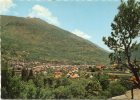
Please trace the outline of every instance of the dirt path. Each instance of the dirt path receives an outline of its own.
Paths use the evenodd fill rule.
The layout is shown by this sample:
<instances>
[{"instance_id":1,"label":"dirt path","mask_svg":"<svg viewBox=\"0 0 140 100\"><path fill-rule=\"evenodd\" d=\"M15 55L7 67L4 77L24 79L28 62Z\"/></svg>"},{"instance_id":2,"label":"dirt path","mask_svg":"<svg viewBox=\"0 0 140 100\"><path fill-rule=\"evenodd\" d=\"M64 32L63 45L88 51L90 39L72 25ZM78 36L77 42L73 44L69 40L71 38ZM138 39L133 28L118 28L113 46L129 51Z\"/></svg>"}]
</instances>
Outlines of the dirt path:
<instances>
[{"instance_id":1,"label":"dirt path","mask_svg":"<svg viewBox=\"0 0 140 100\"><path fill-rule=\"evenodd\" d=\"M127 91L124 95L117 96L115 97L110 98L112 99L121 99L130 100L131 98L131 91ZM140 89L134 89L134 100L140 100Z\"/></svg>"}]
</instances>

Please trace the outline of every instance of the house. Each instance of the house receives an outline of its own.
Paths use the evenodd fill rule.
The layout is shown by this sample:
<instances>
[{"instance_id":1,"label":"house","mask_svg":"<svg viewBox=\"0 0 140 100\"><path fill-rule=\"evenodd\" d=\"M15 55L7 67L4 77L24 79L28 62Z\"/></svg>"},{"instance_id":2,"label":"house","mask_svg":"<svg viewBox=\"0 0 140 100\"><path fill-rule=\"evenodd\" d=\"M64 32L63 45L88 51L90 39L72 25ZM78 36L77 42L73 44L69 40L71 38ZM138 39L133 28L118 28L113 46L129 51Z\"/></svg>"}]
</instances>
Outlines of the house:
<instances>
[{"instance_id":1,"label":"house","mask_svg":"<svg viewBox=\"0 0 140 100\"><path fill-rule=\"evenodd\" d=\"M21 74L23 67L24 66L16 65L13 67L13 71L15 72L15 75L21 75Z\"/></svg>"},{"instance_id":2,"label":"house","mask_svg":"<svg viewBox=\"0 0 140 100\"><path fill-rule=\"evenodd\" d=\"M57 79L62 77L62 72L59 71L55 71L54 73L54 77Z\"/></svg>"},{"instance_id":3,"label":"house","mask_svg":"<svg viewBox=\"0 0 140 100\"><path fill-rule=\"evenodd\" d=\"M72 73L71 75L70 73L70 78L74 79L79 77L80 76L76 73Z\"/></svg>"},{"instance_id":4,"label":"house","mask_svg":"<svg viewBox=\"0 0 140 100\"><path fill-rule=\"evenodd\" d=\"M102 70L102 66L100 65L99 65L95 67L97 70Z\"/></svg>"},{"instance_id":5,"label":"house","mask_svg":"<svg viewBox=\"0 0 140 100\"><path fill-rule=\"evenodd\" d=\"M42 65L38 66L32 67L32 70L34 74L44 71L45 71L45 67Z\"/></svg>"},{"instance_id":6,"label":"house","mask_svg":"<svg viewBox=\"0 0 140 100\"><path fill-rule=\"evenodd\" d=\"M74 66L71 68L72 73L73 72L78 72L78 67Z\"/></svg>"}]
</instances>

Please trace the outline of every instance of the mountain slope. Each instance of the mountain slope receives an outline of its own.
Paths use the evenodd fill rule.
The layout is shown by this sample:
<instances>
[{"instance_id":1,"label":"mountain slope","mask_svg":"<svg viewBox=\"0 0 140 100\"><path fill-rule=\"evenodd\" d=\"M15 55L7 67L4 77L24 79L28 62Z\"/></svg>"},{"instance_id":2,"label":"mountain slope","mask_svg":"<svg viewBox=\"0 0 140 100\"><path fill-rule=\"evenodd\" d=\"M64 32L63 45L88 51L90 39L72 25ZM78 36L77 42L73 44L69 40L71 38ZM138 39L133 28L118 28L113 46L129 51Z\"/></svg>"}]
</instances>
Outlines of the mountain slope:
<instances>
[{"instance_id":1,"label":"mountain slope","mask_svg":"<svg viewBox=\"0 0 140 100\"><path fill-rule=\"evenodd\" d=\"M1 16L1 26L2 26L1 30L2 34L1 33L2 41L2 59L10 57L10 59L25 59L29 61L34 61L32 60L39 61L44 61L60 63L67 64L107 64L109 61L107 52L89 41L79 37L69 32L57 27L50 24L40 19L36 18L28 18L9 16Z\"/></svg>"}]
</instances>

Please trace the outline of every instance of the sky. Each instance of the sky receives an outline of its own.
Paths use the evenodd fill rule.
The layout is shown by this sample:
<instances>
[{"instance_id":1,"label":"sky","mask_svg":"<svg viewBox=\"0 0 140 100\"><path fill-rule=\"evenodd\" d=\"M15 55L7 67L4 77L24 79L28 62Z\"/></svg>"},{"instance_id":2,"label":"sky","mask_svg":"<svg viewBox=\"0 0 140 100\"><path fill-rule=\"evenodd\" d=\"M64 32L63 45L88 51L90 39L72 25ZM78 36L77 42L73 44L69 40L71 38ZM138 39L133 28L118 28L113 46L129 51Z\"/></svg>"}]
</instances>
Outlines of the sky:
<instances>
[{"instance_id":1,"label":"sky","mask_svg":"<svg viewBox=\"0 0 140 100\"><path fill-rule=\"evenodd\" d=\"M0 15L10 15L14 16L31 17L35 17L40 18L51 24L55 25L63 29L71 32L76 35L88 40L96 44L102 48L104 48L106 50L110 51L108 47L103 43L102 38L104 36L109 36L111 32L111 22L112 24L114 18L118 11L117 9L120 3L120 0L0 0Z\"/></svg>"}]
</instances>

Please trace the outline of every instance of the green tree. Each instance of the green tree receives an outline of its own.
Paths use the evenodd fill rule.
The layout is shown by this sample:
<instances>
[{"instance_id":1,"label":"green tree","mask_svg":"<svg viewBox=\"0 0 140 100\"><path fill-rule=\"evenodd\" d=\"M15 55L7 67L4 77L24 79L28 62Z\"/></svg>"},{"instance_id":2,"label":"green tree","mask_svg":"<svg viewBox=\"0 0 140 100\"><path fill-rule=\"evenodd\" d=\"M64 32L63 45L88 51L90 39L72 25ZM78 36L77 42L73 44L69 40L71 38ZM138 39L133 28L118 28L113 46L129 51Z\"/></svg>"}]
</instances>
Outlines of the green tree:
<instances>
[{"instance_id":1,"label":"green tree","mask_svg":"<svg viewBox=\"0 0 140 100\"><path fill-rule=\"evenodd\" d=\"M39 73L40 74L36 74L35 79L34 77L33 81L36 86L37 87L42 88L40 87L44 87L44 75L43 75Z\"/></svg>"},{"instance_id":2,"label":"green tree","mask_svg":"<svg viewBox=\"0 0 140 100\"><path fill-rule=\"evenodd\" d=\"M131 71L136 78L137 82L136 84L140 89L140 81L139 77L138 72L140 69L136 64L134 64L135 61L132 56L132 53L137 50L139 44L138 44L136 40L137 40L138 36L140 33L140 2L135 0L128 0L127 2L121 1L121 3L119 7L118 8L118 13L115 17L113 23L111 25L112 29L111 36L107 37L109 38L103 37L103 40L108 47L112 50L114 51L114 52L110 54L111 61L112 61L119 64L123 64L127 65L126 67Z\"/></svg>"},{"instance_id":3,"label":"green tree","mask_svg":"<svg viewBox=\"0 0 140 100\"><path fill-rule=\"evenodd\" d=\"M20 93L21 89L20 85L21 87L21 82L20 77L16 76L13 76L12 78L12 68L11 70L8 64L8 62L2 62L2 76L1 80L2 80L1 84L2 88L2 95L1 93L3 99L4 98L8 98L6 99L11 98L13 99L14 98L20 98Z\"/></svg>"},{"instance_id":4,"label":"green tree","mask_svg":"<svg viewBox=\"0 0 140 100\"><path fill-rule=\"evenodd\" d=\"M8 92L10 96L10 98L20 98L21 88L21 82L20 77L16 76L15 76L11 78L9 84L9 88L11 89L8 89Z\"/></svg>"},{"instance_id":5,"label":"green tree","mask_svg":"<svg viewBox=\"0 0 140 100\"><path fill-rule=\"evenodd\" d=\"M121 77L119 81L120 84L128 90L130 90L132 88L133 84L132 81L131 83L128 77Z\"/></svg>"},{"instance_id":6,"label":"green tree","mask_svg":"<svg viewBox=\"0 0 140 100\"><path fill-rule=\"evenodd\" d=\"M34 74L32 69L31 68L29 72L28 81L30 79L34 79Z\"/></svg>"},{"instance_id":7,"label":"green tree","mask_svg":"<svg viewBox=\"0 0 140 100\"><path fill-rule=\"evenodd\" d=\"M103 90L106 90L108 88L109 84L110 83L108 79L109 79L109 76L104 74L102 75L100 75L99 81L101 85Z\"/></svg>"},{"instance_id":8,"label":"green tree","mask_svg":"<svg viewBox=\"0 0 140 100\"><path fill-rule=\"evenodd\" d=\"M82 84L82 81L80 84L80 81L71 81L73 82L69 85L67 87L70 92L72 96L72 98L83 99L85 98L85 88Z\"/></svg>"},{"instance_id":9,"label":"green tree","mask_svg":"<svg viewBox=\"0 0 140 100\"><path fill-rule=\"evenodd\" d=\"M24 96L26 98L31 99L35 99L36 95L37 89L34 84L32 80L28 80L30 81L24 83L23 85L24 89L22 91L22 96Z\"/></svg>"},{"instance_id":10,"label":"green tree","mask_svg":"<svg viewBox=\"0 0 140 100\"><path fill-rule=\"evenodd\" d=\"M42 87L37 87L36 92L35 100L36 99L45 99L46 91L46 89L44 87L40 88ZM47 99L48 99L48 98L47 97Z\"/></svg>"},{"instance_id":11,"label":"green tree","mask_svg":"<svg viewBox=\"0 0 140 100\"><path fill-rule=\"evenodd\" d=\"M86 92L86 94L87 98L89 96L98 96L102 89L102 88L99 81L95 80L91 80L93 81L89 81L86 87L85 86Z\"/></svg>"},{"instance_id":12,"label":"green tree","mask_svg":"<svg viewBox=\"0 0 140 100\"><path fill-rule=\"evenodd\" d=\"M25 67L22 69L21 76L22 80L27 81L28 75L28 71Z\"/></svg>"},{"instance_id":13,"label":"green tree","mask_svg":"<svg viewBox=\"0 0 140 100\"><path fill-rule=\"evenodd\" d=\"M72 91L69 90L68 87L60 86L57 88L55 88L53 92L55 100L56 99L67 99L72 97L71 93L72 95Z\"/></svg>"},{"instance_id":14,"label":"green tree","mask_svg":"<svg viewBox=\"0 0 140 100\"><path fill-rule=\"evenodd\" d=\"M4 86L2 86L2 98L12 99L19 98L20 98L21 90L22 90L21 85L21 81L19 77L17 76L12 77L6 78L8 79L4 82L8 83L7 82L9 83Z\"/></svg>"},{"instance_id":15,"label":"green tree","mask_svg":"<svg viewBox=\"0 0 140 100\"><path fill-rule=\"evenodd\" d=\"M44 78L44 85L49 87L53 87L54 82L54 78L51 74L51 76L46 76L48 77Z\"/></svg>"}]
</instances>

